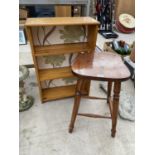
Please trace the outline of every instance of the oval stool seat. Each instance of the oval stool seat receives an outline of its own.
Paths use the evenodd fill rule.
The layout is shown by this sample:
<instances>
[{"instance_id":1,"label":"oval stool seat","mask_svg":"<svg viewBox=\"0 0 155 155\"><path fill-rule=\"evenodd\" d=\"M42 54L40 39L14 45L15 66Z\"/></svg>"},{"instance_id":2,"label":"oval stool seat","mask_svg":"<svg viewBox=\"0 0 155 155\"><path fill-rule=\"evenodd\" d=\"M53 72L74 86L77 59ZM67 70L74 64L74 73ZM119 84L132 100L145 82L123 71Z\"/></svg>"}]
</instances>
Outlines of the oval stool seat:
<instances>
[{"instance_id":1,"label":"oval stool seat","mask_svg":"<svg viewBox=\"0 0 155 155\"><path fill-rule=\"evenodd\" d=\"M112 53L108 52L99 52L101 53L94 52L90 52L92 53L79 54L77 58L75 60L72 65L72 70L77 76L81 76L88 77L95 80L101 80L99 79L106 80L110 80L110 79L115 81L116 80L125 80L129 78L130 77L130 73L126 66L124 64L120 56L117 54Z\"/></svg>"}]
</instances>

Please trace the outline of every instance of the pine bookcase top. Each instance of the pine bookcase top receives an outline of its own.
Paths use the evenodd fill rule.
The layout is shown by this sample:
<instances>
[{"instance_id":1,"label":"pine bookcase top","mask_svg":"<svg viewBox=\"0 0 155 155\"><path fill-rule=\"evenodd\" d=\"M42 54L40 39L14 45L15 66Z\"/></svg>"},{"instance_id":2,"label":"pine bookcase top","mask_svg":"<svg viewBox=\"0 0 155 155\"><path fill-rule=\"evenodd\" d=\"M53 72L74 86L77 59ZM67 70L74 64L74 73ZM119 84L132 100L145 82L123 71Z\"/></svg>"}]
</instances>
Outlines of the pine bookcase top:
<instances>
[{"instance_id":1,"label":"pine bookcase top","mask_svg":"<svg viewBox=\"0 0 155 155\"><path fill-rule=\"evenodd\" d=\"M26 22L25 26L29 27L30 25L30 27L41 26L59 26L64 25L62 26L67 25L99 25L100 23L96 20L90 17L49 17L47 18L28 18L26 21Z\"/></svg>"}]
</instances>

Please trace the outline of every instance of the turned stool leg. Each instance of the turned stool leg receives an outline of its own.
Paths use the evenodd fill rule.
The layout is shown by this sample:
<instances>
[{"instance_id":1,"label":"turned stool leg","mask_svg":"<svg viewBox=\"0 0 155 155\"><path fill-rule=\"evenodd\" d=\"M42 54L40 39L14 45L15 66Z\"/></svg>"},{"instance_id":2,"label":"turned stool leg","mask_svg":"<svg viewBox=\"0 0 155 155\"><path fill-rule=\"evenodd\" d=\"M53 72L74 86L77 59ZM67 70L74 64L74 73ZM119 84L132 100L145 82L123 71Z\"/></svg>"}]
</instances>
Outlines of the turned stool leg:
<instances>
[{"instance_id":1,"label":"turned stool leg","mask_svg":"<svg viewBox=\"0 0 155 155\"><path fill-rule=\"evenodd\" d=\"M109 104L109 100L111 95L112 83L111 81L108 82L107 95L107 104Z\"/></svg>"},{"instance_id":2,"label":"turned stool leg","mask_svg":"<svg viewBox=\"0 0 155 155\"><path fill-rule=\"evenodd\" d=\"M111 136L114 137L115 137L116 130L117 120L118 113L119 103L119 97L121 85L122 84L118 81L117 80L114 84L114 91L113 100L113 104L112 119L112 127Z\"/></svg>"},{"instance_id":3,"label":"turned stool leg","mask_svg":"<svg viewBox=\"0 0 155 155\"><path fill-rule=\"evenodd\" d=\"M73 109L70 123L69 128L69 133L72 133L74 127L75 119L76 121L76 116L77 116L80 103L81 96L80 93L81 88L82 84L83 81L80 79L77 81L76 91L75 96Z\"/></svg>"}]
</instances>

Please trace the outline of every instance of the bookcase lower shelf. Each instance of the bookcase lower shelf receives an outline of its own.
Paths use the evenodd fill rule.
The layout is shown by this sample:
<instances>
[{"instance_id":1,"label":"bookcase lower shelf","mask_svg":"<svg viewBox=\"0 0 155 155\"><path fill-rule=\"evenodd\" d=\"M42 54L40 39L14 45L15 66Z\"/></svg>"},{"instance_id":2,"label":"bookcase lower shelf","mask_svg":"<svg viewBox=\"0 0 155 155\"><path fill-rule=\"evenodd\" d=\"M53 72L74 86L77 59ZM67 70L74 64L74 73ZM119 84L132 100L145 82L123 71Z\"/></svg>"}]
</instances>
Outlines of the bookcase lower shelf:
<instances>
[{"instance_id":1,"label":"bookcase lower shelf","mask_svg":"<svg viewBox=\"0 0 155 155\"><path fill-rule=\"evenodd\" d=\"M71 97L75 95L75 86L77 85L68 85L70 86L65 86L50 88L42 89L42 96L43 102L48 102L46 101L54 100L58 99L63 98Z\"/></svg>"}]
</instances>

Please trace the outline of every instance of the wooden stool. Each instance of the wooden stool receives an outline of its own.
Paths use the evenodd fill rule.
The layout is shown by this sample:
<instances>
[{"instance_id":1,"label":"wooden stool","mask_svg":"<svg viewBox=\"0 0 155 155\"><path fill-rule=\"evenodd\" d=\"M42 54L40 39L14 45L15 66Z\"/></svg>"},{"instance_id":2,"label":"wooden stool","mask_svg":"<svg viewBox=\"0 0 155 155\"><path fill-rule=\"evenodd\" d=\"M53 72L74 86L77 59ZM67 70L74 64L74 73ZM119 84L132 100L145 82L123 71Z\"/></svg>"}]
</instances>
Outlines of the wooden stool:
<instances>
[{"instance_id":1,"label":"wooden stool","mask_svg":"<svg viewBox=\"0 0 155 155\"><path fill-rule=\"evenodd\" d=\"M76 87L76 91L72 115L69 127L69 133L72 133L73 129L77 114L78 115L97 118L108 118L112 119L112 125L111 136L115 138L117 119L119 103L119 97L121 85L121 82L126 80L130 78L130 73L128 69L124 64L120 56L116 54L108 52L99 52L101 53L96 52L92 52L90 53L79 54L76 59L72 65L72 70L79 78ZM106 99L109 106L111 116L109 117L93 114L88 114L78 113L80 102L81 97L87 97L91 99L99 99L95 97L84 96L86 95L81 93L81 87L84 80L89 80L107 81L108 83L108 90L107 97ZM114 94L112 99L111 94L112 84L114 81Z\"/></svg>"}]
</instances>

